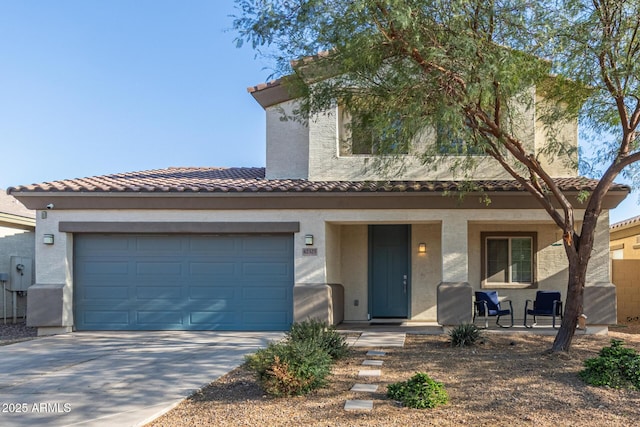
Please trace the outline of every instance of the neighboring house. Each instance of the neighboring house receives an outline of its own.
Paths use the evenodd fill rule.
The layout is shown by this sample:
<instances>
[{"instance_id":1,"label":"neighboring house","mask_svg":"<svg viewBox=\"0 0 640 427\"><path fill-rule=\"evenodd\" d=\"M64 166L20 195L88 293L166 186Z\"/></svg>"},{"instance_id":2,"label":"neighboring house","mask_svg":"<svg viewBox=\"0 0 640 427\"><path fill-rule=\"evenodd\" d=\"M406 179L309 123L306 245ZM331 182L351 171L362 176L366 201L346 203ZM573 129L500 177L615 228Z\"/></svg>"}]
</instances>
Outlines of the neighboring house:
<instances>
[{"instance_id":1,"label":"neighboring house","mask_svg":"<svg viewBox=\"0 0 640 427\"><path fill-rule=\"evenodd\" d=\"M32 284L33 274L33 265L35 246L35 211L28 209L13 197L6 194L4 190L0 188L0 274L4 273L6 278L5 285L6 290L0 289L0 292L5 292L4 296L0 298L0 317L3 322L5 317L13 319L14 313L17 317L24 318L26 311L26 293L20 289L26 289ZM17 266L21 266L19 271Z\"/></svg>"},{"instance_id":2,"label":"neighboring house","mask_svg":"<svg viewBox=\"0 0 640 427\"><path fill-rule=\"evenodd\" d=\"M610 225L610 245L611 259L615 260L622 259L636 259L640 260L640 216L636 216Z\"/></svg>"},{"instance_id":3,"label":"neighboring house","mask_svg":"<svg viewBox=\"0 0 640 427\"><path fill-rule=\"evenodd\" d=\"M617 312L620 322L640 322L640 215L614 224L610 228L610 245L612 280L616 287L617 295Z\"/></svg>"},{"instance_id":4,"label":"neighboring house","mask_svg":"<svg viewBox=\"0 0 640 427\"><path fill-rule=\"evenodd\" d=\"M308 126L281 119L282 111L291 111L295 103L278 81L250 88L251 95L264 107L267 117L266 168L170 168L14 187L9 191L31 209L37 209L37 283L29 294L29 322L43 333L58 333L73 330L183 329L254 330L284 330L293 322L312 316L331 322L437 322L448 326L471 321L473 290L496 289L513 301L516 318L522 319L526 299L533 299L537 290L554 289L566 296L567 264L559 230L532 196L487 157L477 176L477 184L492 201L487 205L478 194L469 194L462 200L455 196L462 186L446 168L430 172L410 153L402 157L403 171L391 179L372 166L377 158L343 143L344 116L337 107L309 121ZM617 185L606 195L590 263L585 311L589 324L603 327L615 322L615 288L609 283L609 211L627 196L630 188ZM542 157L564 193L577 205L580 192L594 189L597 182L577 176L577 171ZM522 116L528 143L539 148L546 136L530 110ZM576 123L563 131L577 145Z\"/></svg>"}]
</instances>

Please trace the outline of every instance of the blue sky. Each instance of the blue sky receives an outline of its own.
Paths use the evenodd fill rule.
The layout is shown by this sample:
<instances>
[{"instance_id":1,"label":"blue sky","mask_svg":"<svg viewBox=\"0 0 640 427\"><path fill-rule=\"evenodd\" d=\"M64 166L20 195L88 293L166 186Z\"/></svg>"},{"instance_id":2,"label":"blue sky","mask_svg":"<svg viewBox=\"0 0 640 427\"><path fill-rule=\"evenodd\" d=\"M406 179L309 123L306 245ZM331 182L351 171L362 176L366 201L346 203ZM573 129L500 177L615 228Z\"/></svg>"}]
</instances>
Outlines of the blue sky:
<instances>
[{"instance_id":1,"label":"blue sky","mask_svg":"<svg viewBox=\"0 0 640 427\"><path fill-rule=\"evenodd\" d=\"M245 89L266 80L270 73L249 47L235 48L231 16L234 12L232 0L59 0L53 1L9 0L0 2L0 136L4 159L0 172L0 188L21 184L172 166L259 166L264 164L265 150L264 112Z\"/></svg>"},{"instance_id":2,"label":"blue sky","mask_svg":"<svg viewBox=\"0 0 640 427\"><path fill-rule=\"evenodd\" d=\"M271 74L266 61L256 58L250 47L235 48L231 16L234 12L233 0L0 0L0 145L2 152L0 171L0 188L62 179L177 166L263 166L265 155L265 119L263 111L245 89L266 80ZM638 196L634 193L610 215L613 223L639 214Z\"/></svg>"}]
</instances>

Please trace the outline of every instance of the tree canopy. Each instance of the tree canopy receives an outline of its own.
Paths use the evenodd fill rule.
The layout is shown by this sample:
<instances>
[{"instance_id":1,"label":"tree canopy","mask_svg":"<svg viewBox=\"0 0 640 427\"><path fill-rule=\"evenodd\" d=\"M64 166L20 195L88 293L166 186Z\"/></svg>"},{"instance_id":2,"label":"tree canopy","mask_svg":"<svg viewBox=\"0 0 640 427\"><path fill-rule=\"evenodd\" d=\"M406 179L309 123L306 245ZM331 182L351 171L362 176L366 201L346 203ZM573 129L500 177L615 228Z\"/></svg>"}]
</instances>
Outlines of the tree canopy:
<instances>
[{"instance_id":1,"label":"tree canopy","mask_svg":"<svg viewBox=\"0 0 640 427\"><path fill-rule=\"evenodd\" d=\"M383 152L396 153L403 148L396 141L410 141L427 128L450 131L450 139L466 141L464 147L454 147L457 160L451 167L463 177L472 180L478 152L493 158L537 199L563 233L570 273L565 320L553 348L567 351L581 310L586 271L593 246L595 228L605 195L620 172L634 175L633 167L640 158L637 129L640 119L640 0L559 0L555 1L501 0L236 0L238 12L234 22L239 43L248 42L262 55L272 57L275 76L287 76L287 85L301 100L296 116L305 120L338 102L361 119L351 125L394 138L379 138ZM577 227L574 209L543 165L540 156L577 168L578 154L557 130L557 124L578 119L593 140L593 158L600 180L595 190L584 196L582 227ZM544 148L533 151L520 126L519 114L534 107L537 120L545 126L548 137ZM435 167L444 156L441 148L435 146L420 153L426 167Z\"/></svg>"}]
</instances>

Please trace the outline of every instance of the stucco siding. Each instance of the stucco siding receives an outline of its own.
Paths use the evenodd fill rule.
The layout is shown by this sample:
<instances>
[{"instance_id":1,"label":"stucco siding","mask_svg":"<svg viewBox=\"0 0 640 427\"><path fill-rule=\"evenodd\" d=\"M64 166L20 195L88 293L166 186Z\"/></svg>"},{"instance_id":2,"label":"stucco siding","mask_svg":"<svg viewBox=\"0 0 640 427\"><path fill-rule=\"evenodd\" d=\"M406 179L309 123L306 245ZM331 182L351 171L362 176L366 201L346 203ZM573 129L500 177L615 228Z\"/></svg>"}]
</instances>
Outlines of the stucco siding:
<instances>
[{"instance_id":1,"label":"stucco siding","mask_svg":"<svg viewBox=\"0 0 640 427\"><path fill-rule=\"evenodd\" d=\"M367 321L368 309L368 229L367 225L341 225L342 232L341 249L342 255L341 259L342 281L345 292L345 321Z\"/></svg>"},{"instance_id":2,"label":"stucco siding","mask_svg":"<svg viewBox=\"0 0 640 427\"><path fill-rule=\"evenodd\" d=\"M9 274L11 265L11 257L16 256L34 259L35 236L35 232L4 227L0 227L0 272ZM24 317L26 310L26 297L16 295L16 313L17 317ZM11 292L6 292L7 308L7 317L13 316L13 298ZM2 304L0 302L0 317L4 316Z\"/></svg>"},{"instance_id":3,"label":"stucco siding","mask_svg":"<svg viewBox=\"0 0 640 427\"><path fill-rule=\"evenodd\" d=\"M421 321L435 321L437 317L437 287L442 277L441 224L417 224L412 226L412 234L411 255L412 259L411 270L411 314L412 320ZM421 242L426 244L426 254L418 253L418 246Z\"/></svg>"},{"instance_id":4,"label":"stucco siding","mask_svg":"<svg viewBox=\"0 0 640 427\"><path fill-rule=\"evenodd\" d=\"M610 243L609 243L611 250L622 250L622 259L640 259L640 224L630 226L620 229L612 229L610 235Z\"/></svg>"},{"instance_id":5,"label":"stucco siding","mask_svg":"<svg viewBox=\"0 0 640 427\"><path fill-rule=\"evenodd\" d=\"M391 179L398 180L452 180L460 178L460 171L454 172L453 163L445 159L436 167L426 167L419 159L426 145L435 144L435 131L425 131L416 138L410 154L386 158L381 156L341 153L341 116L338 105L309 119L307 127L294 120L282 120L286 115L290 116L296 106L292 100L266 109L267 117L267 178L305 178L316 181L329 180L350 180L354 181ZM577 147L577 121L563 122L553 136L537 116L541 114L540 108L544 108L541 97L532 88L512 103L513 129L516 136L521 139L529 150L538 153L554 138L561 141L571 148ZM473 173L474 179L513 179L493 158L477 158L478 164ZM578 175L575 164L553 157L541 156L541 163L552 177L569 177ZM537 112L531 103L535 96L541 105Z\"/></svg>"},{"instance_id":6,"label":"stucco siding","mask_svg":"<svg viewBox=\"0 0 640 427\"><path fill-rule=\"evenodd\" d=\"M342 269L341 264L341 226L336 224L327 223L325 228L326 232L326 259L327 283L341 283L341 273Z\"/></svg>"},{"instance_id":7,"label":"stucco siding","mask_svg":"<svg viewBox=\"0 0 640 427\"><path fill-rule=\"evenodd\" d=\"M535 150L540 153L550 144L564 144L571 157L559 158L555 155L551 156L540 154L538 157L541 165L550 176L557 177L571 177L577 175L578 122L574 120L572 121L564 121L551 132L541 119L535 120ZM549 114L549 108L555 108L545 103L539 94L537 97L538 107L535 115L540 116L544 114Z\"/></svg>"},{"instance_id":8,"label":"stucco siding","mask_svg":"<svg viewBox=\"0 0 640 427\"><path fill-rule=\"evenodd\" d=\"M595 234L594 245L587 272L587 284L599 282L611 282L609 247L609 211L603 211L599 217Z\"/></svg>"},{"instance_id":9,"label":"stucco siding","mask_svg":"<svg viewBox=\"0 0 640 427\"><path fill-rule=\"evenodd\" d=\"M266 152L266 179L306 179L308 175L309 149L309 129L303 124L293 119L283 120L283 117L291 116L296 106L295 102L289 101L266 109L266 137L268 142Z\"/></svg>"},{"instance_id":10,"label":"stucco siding","mask_svg":"<svg viewBox=\"0 0 640 427\"><path fill-rule=\"evenodd\" d=\"M43 234L54 234L55 245L37 244L36 281L44 285L64 284L63 321L66 326L73 324L73 234L58 231L58 223L62 221L151 222L295 222L300 224L298 233L294 233L294 281L296 287L317 284L338 283L344 286L344 321L366 321L368 313L368 226L372 224L411 224L411 274L410 278L411 320L436 321L436 286L447 277L463 277L476 289L480 289L481 276L480 253L480 234L484 231L534 231L538 233L537 273L538 289L559 289L566 298L567 271L564 250L560 244L560 234L542 210L513 209L507 210L482 210L466 209L456 210L424 209L402 210L391 209L369 210L331 210L235 210L231 211L125 210L50 211L46 219L38 218L36 242L41 242ZM590 281L609 282L607 252L608 218L602 217L595 246L600 251L604 248L605 256L593 255ZM500 294L513 300L516 318L521 318L525 299L534 297L536 289L500 289ZM304 240L306 234L314 235L313 249L317 249L317 254L309 255ZM427 247L426 254L418 254L417 247L423 241ZM450 262L443 261L453 255Z\"/></svg>"}]
</instances>

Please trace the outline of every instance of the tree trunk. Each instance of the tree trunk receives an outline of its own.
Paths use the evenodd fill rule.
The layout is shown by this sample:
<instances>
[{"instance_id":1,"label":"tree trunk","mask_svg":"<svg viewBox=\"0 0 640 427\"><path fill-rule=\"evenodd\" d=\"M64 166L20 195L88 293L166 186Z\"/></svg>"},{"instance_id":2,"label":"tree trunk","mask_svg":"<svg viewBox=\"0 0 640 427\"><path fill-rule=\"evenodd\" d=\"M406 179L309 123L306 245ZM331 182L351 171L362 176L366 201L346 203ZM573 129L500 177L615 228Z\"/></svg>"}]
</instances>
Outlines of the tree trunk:
<instances>
[{"instance_id":1,"label":"tree trunk","mask_svg":"<svg viewBox=\"0 0 640 427\"><path fill-rule=\"evenodd\" d=\"M586 262L583 266L578 262L569 260L569 275L567 291L567 296L565 300L564 315L560 329L555 338L552 348L552 352L569 351L578 321L578 317L583 313L583 304L584 288L586 281L586 275L587 267Z\"/></svg>"},{"instance_id":2,"label":"tree trunk","mask_svg":"<svg viewBox=\"0 0 640 427\"><path fill-rule=\"evenodd\" d=\"M569 351L578 321L578 317L583 314L583 309L584 289L586 282L587 269L594 243L595 232L597 224L597 215L588 210L583 218L582 231L580 235L573 233L572 237L564 240L567 257L569 273L567 291L564 308L564 315L560 329L557 334L552 347L552 352Z\"/></svg>"}]
</instances>

